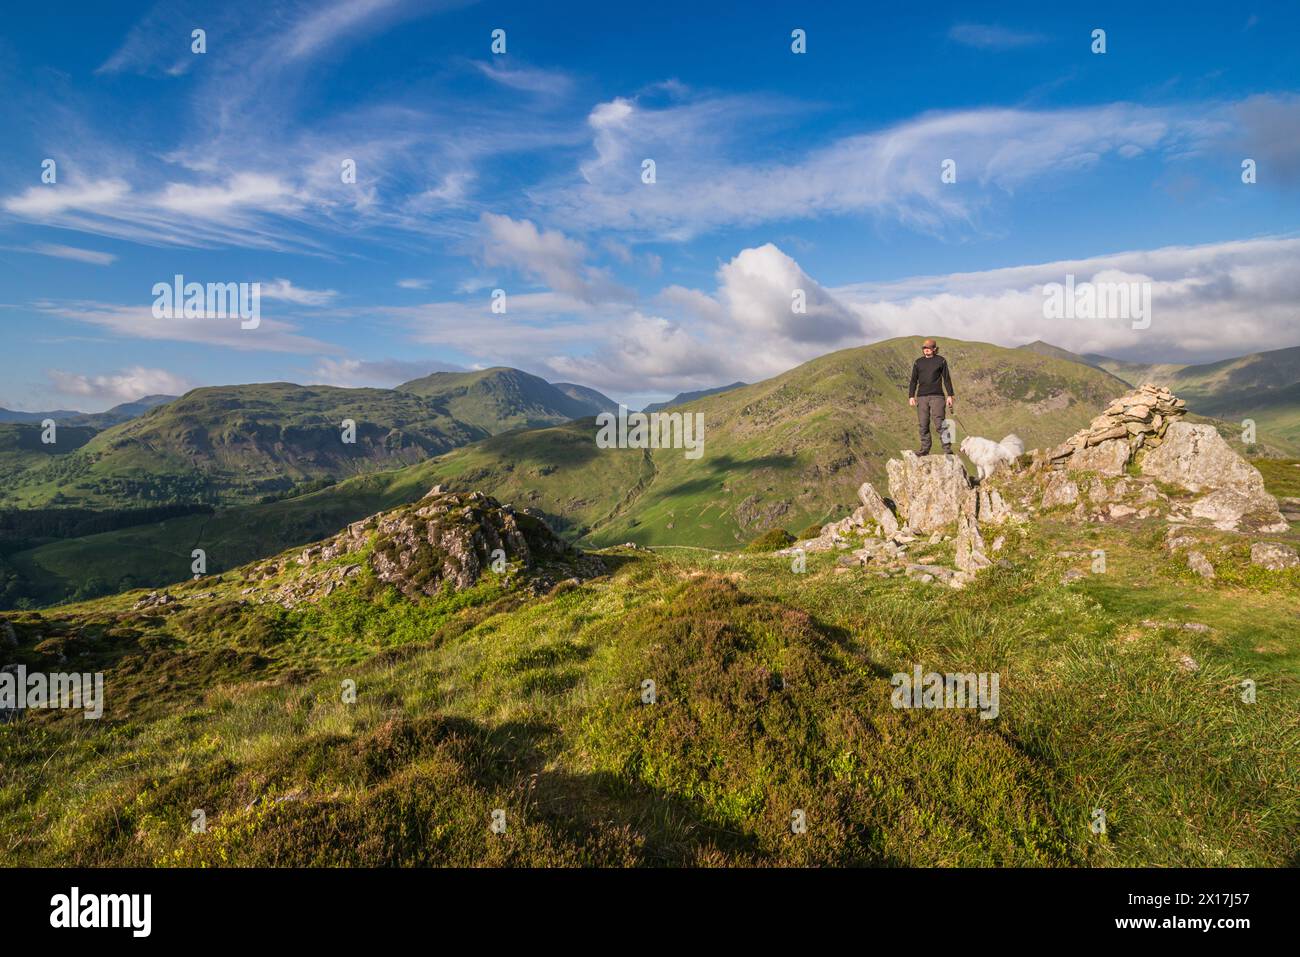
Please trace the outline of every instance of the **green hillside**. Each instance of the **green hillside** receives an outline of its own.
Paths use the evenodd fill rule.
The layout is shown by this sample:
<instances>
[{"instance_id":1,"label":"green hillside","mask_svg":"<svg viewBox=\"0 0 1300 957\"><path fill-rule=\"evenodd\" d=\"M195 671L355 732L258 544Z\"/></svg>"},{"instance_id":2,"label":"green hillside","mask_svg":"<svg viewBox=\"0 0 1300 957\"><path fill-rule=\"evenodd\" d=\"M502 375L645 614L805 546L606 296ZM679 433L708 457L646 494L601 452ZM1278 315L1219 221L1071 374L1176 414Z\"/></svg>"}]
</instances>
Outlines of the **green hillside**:
<instances>
[{"instance_id":1,"label":"green hillside","mask_svg":"<svg viewBox=\"0 0 1300 957\"><path fill-rule=\"evenodd\" d=\"M598 545L627 542L733 548L775 525L797 530L846 510L862 481L883 482L885 460L917 445L915 412L906 402L906 386L918 343L907 337L825 355L769 380L691 402L671 411L705 414L704 457L691 461L679 450L595 449L595 422L585 420L542 434L512 434L459 450L433 463L437 481L480 487L498 497L536 506L580 541ZM998 438L1014 430L1030 448L1058 442L1085 424L1125 386L1109 374L1067 361L986 344L947 341L944 348L954 374L958 435L975 434ZM550 471L520 471L520 459L553 465ZM623 476L622 485L611 487L610 472ZM550 448L566 450L552 461Z\"/></svg>"},{"instance_id":2,"label":"green hillside","mask_svg":"<svg viewBox=\"0 0 1300 957\"><path fill-rule=\"evenodd\" d=\"M201 388L132 420L99 433L82 446L43 467L0 477L7 504L25 507L62 503L110 508L175 501L223 503L251 501L268 494L284 492L302 481L351 475L415 462L486 435L485 431L457 420L428 399L391 390L296 386L285 382L251 385ZM342 423L346 418L355 421L355 443L343 442Z\"/></svg>"},{"instance_id":3,"label":"green hillside","mask_svg":"<svg viewBox=\"0 0 1300 957\"><path fill-rule=\"evenodd\" d=\"M748 384L742 381L738 381L727 385L706 389L680 393L669 400L664 402L651 403L643 407L641 411L652 412L676 407L706 397L719 394L743 387Z\"/></svg>"},{"instance_id":4,"label":"green hillside","mask_svg":"<svg viewBox=\"0 0 1300 957\"><path fill-rule=\"evenodd\" d=\"M495 367L485 370L461 373L440 372L399 385L397 391L427 397L457 420L492 434L515 428L545 426L596 414L604 409L610 400L603 397L575 396L538 377L511 368Z\"/></svg>"},{"instance_id":5,"label":"green hillside","mask_svg":"<svg viewBox=\"0 0 1300 957\"><path fill-rule=\"evenodd\" d=\"M390 389L355 389L275 383L201 388L100 433L82 426L60 425L60 441L51 447L39 444L39 425L0 425L0 505L22 508L62 505L117 509L180 502L240 504L309 489L329 481L412 464L473 441L511 429L557 423L600 411L600 393L575 398L538 378L512 369L499 368L470 373L440 373ZM355 443L342 441L344 419L356 422Z\"/></svg>"},{"instance_id":6,"label":"green hillside","mask_svg":"<svg viewBox=\"0 0 1300 957\"><path fill-rule=\"evenodd\" d=\"M571 383L553 383L554 387L575 400L586 403L588 410L584 415L594 415L604 411L617 412L618 403L596 390L585 386Z\"/></svg>"},{"instance_id":7,"label":"green hillside","mask_svg":"<svg viewBox=\"0 0 1300 957\"><path fill-rule=\"evenodd\" d=\"M1255 422L1258 444L1293 455L1300 454L1300 346L1251 354L1204 364L1144 363L1120 360L1096 354L1078 355L1040 341L1020 348L1095 366L1134 386L1149 382L1167 386L1187 401L1189 410L1231 423L1240 431L1242 420L1251 419Z\"/></svg>"},{"instance_id":8,"label":"green hillside","mask_svg":"<svg viewBox=\"0 0 1300 957\"><path fill-rule=\"evenodd\" d=\"M489 576L470 589L411 600L376 580L369 564L316 601L285 607L265 597L303 578L298 562L176 586L167 605L141 605L142 591L39 613L4 614L17 645L0 642L0 664L105 673L104 717L86 722L77 710L29 712L0 732L0 846L17 866L772 866L1294 866L1300 802L1297 652L1292 623L1300 571L1261 572L1234 536L1216 536L1216 582L1203 581L1165 549L1160 518L1139 528L1043 522L1009 538L1004 560L962 591L835 565L835 554L812 555L802 575L777 556L613 549L603 555L609 574L536 596ZM963 709L901 710L891 706L891 674L933 671L1000 675L1000 707L995 721ZM1092 549L1108 554L1106 574L1087 574ZM494 808L507 811L507 833L488 830ZM1259 689L1253 704L1238 698L1245 677ZM1091 831L1097 807L1108 816L1105 834ZM792 811L804 811L806 830L792 833ZM655 703L642 703L645 679L655 681ZM191 828L193 809L204 811L206 829Z\"/></svg>"}]
</instances>

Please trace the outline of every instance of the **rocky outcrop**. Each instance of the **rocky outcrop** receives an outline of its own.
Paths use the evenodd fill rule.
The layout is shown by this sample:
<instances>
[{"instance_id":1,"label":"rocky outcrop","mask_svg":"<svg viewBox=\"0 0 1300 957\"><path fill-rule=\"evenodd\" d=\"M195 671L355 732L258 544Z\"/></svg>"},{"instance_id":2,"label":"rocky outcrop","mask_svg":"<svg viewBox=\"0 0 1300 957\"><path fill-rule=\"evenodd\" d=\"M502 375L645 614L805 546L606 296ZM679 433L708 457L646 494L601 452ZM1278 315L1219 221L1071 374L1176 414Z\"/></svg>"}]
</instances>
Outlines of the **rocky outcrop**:
<instances>
[{"instance_id":1,"label":"rocky outcrop","mask_svg":"<svg viewBox=\"0 0 1300 957\"><path fill-rule=\"evenodd\" d=\"M1177 398L1166 388L1148 383L1112 401L1085 429L1076 433L1059 446L1046 452L1041 458L1041 463L1051 468L1063 468L1073 471L1094 471L1104 475L1115 476L1122 474L1137 449L1159 447L1172 420L1185 414L1185 401Z\"/></svg>"},{"instance_id":2,"label":"rocky outcrop","mask_svg":"<svg viewBox=\"0 0 1300 957\"><path fill-rule=\"evenodd\" d=\"M986 525L1000 525L1010 522L1024 521L1025 516L1011 506L998 488L987 485L988 479L975 490L977 507L976 512L979 523Z\"/></svg>"},{"instance_id":3,"label":"rocky outcrop","mask_svg":"<svg viewBox=\"0 0 1300 957\"><path fill-rule=\"evenodd\" d=\"M858 494L861 505L845 518L823 525L817 537L801 541L791 548L783 550L778 554L786 554L798 549L808 552L826 551L842 546L847 547L849 536L858 535L871 535L889 538L900 533L899 522L890 506L875 490L870 482L865 482L859 487Z\"/></svg>"},{"instance_id":4,"label":"rocky outcrop","mask_svg":"<svg viewBox=\"0 0 1300 957\"><path fill-rule=\"evenodd\" d=\"M1158 480L1179 486L1192 492L1226 488L1263 491L1263 480L1259 472L1232 450L1212 425L1177 422L1169 426L1164 444L1143 456L1141 472Z\"/></svg>"},{"instance_id":5,"label":"rocky outcrop","mask_svg":"<svg viewBox=\"0 0 1300 957\"><path fill-rule=\"evenodd\" d=\"M1276 499L1266 492L1261 474L1230 447L1211 425L1176 422L1169 426L1163 444L1146 452L1141 461L1142 474L1190 491L1209 493L1191 505L1192 517L1206 520L1225 531L1248 530L1271 532L1287 531L1288 525L1280 513Z\"/></svg>"},{"instance_id":6,"label":"rocky outcrop","mask_svg":"<svg viewBox=\"0 0 1300 957\"><path fill-rule=\"evenodd\" d=\"M912 531L929 533L955 523L970 486L970 480L960 460L954 455L931 455L920 457L907 450L901 459L890 459L886 465L890 494L901 516Z\"/></svg>"},{"instance_id":7,"label":"rocky outcrop","mask_svg":"<svg viewBox=\"0 0 1300 957\"><path fill-rule=\"evenodd\" d=\"M454 493L437 486L420 501L353 524L334 537L304 549L292 562L287 560L255 570L255 578L281 574L293 563L305 569L269 592L268 599L289 605L318 600L361 572L363 564L369 564L375 578L410 597L437 594L445 588L455 590L469 588L490 572L502 574L505 580L521 580L533 591L543 591L568 578L585 579L605 572L600 559L579 552L559 539L538 515L503 504L479 492ZM354 555L356 561L338 561Z\"/></svg>"}]
</instances>

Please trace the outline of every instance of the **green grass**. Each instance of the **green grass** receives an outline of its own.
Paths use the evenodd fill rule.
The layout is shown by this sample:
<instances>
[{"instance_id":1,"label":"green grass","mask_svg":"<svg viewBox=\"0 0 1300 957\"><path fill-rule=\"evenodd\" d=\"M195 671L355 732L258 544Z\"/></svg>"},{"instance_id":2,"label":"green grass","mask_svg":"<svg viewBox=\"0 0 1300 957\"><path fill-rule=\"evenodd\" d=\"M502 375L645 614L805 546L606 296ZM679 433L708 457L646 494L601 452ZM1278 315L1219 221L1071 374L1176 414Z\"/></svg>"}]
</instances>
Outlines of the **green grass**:
<instances>
[{"instance_id":1,"label":"green grass","mask_svg":"<svg viewBox=\"0 0 1300 957\"><path fill-rule=\"evenodd\" d=\"M1263 476L1267 491L1277 497L1300 497L1300 459L1257 458L1251 460Z\"/></svg>"},{"instance_id":2,"label":"green grass","mask_svg":"<svg viewBox=\"0 0 1300 957\"><path fill-rule=\"evenodd\" d=\"M1296 573L1265 573L1245 563L1229 536L1207 536L1221 578L1210 584L1195 578L1148 533L1049 525L1006 537L1009 566L991 569L962 591L834 567L834 555L812 555L802 575L784 557L686 550L607 552L610 575L535 598L486 581L467 592L412 602L364 576L312 607L259 606L234 576L176 587L182 611L132 610L136 594L16 616L21 659L38 668L65 654L69 667L105 669L109 701L102 722L46 711L0 727L0 855L15 865L811 865L1279 866L1293 864L1300 813L1300 691L1294 623L1300 586ZM889 676L918 664L935 671L1000 673L1000 717L982 722L974 712L894 710ZM1107 573L1060 585L1066 567L1088 568L1092 548L1107 549ZM1107 811L1107 834L1090 832L1093 808ZM1258 683L1256 704L1239 700L1243 678ZM192 810L205 810L208 832L191 832ZM506 811L505 834L488 829L494 809ZM790 831L793 811L804 811L807 833ZM655 682L655 703L642 703L646 679ZM356 703L344 701L344 682L356 682ZM1182 629L1187 620L1211 626L1204 634Z\"/></svg>"}]
</instances>

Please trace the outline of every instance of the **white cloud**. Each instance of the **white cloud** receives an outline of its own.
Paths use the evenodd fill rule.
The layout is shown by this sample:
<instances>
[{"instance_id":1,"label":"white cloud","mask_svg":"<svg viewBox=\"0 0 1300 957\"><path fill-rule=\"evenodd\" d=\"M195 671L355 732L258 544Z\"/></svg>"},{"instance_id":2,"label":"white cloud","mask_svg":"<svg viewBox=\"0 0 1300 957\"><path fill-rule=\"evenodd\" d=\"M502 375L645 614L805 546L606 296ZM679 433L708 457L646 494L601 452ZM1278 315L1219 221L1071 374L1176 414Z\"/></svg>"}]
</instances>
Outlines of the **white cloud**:
<instances>
[{"instance_id":1,"label":"white cloud","mask_svg":"<svg viewBox=\"0 0 1300 957\"><path fill-rule=\"evenodd\" d=\"M752 147L754 121L792 113L796 106L734 98L697 99L656 108L622 97L596 106L589 115L593 154L580 164L581 182L555 180L533 191L536 202L572 230L610 228L645 237L681 240L718 228L846 214L874 214L930 233L973 224L996 198L1024 186L1114 158L1116 162L1144 153L1175 157L1206 148L1243 123L1229 106L1152 107L1126 103L1060 110L980 109L930 113L878 130L845 136L775 159L766 159ZM946 159L956 159L959 190L940 182L940 165ZM640 163L645 156L656 160L657 183L648 186L640 180Z\"/></svg>"},{"instance_id":2,"label":"white cloud","mask_svg":"<svg viewBox=\"0 0 1300 957\"><path fill-rule=\"evenodd\" d=\"M337 297L338 293L334 290L312 290L294 286L290 280L280 278L270 282L261 282L260 287L261 298L285 301L300 305L317 306L327 304Z\"/></svg>"},{"instance_id":3,"label":"white cloud","mask_svg":"<svg viewBox=\"0 0 1300 957\"><path fill-rule=\"evenodd\" d=\"M587 302L629 298L629 293L616 285L606 273L585 264L588 252L584 244L568 238L559 232L540 229L533 222L485 212L481 219L484 230L483 261L486 266L502 266L518 270L528 277L543 282L552 290Z\"/></svg>"},{"instance_id":4,"label":"white cloud","mask_svg":"<svg viewBox=\"0 0 1300 957\"><path fill-rule=\"evenodd\" d=\"M572 80L566 75L557 71L532 68L516 68L512 69L481 61L475 61L474 66L485 76L494 82L511 89L552 97L564 96L573 88Z\"/></svg>"},{"instance_id":5,"label":"white cloud","mask_svg":"<svg viewBox=\"0 0 1300 957\"><path fill-rule=\"evenodd\" d=\"M82 375L54 369L47 370L47 374L57 391L63 395L89 398L96 401L118 403L134 401L145 396L159 394L180 395L194 387L185 378L162 369L140 367L136 366L117 373L105 375Z\"/></svg>"},{"instance_id":6,"label":"white cloud","mask_svg":"<svg viewBox=\"0 0 1300 957\"><path fill-rule=\"evenodd\" d=\"M452 349L480 363L525 366L552 380L576 381L616 395L673 393L737 380L760 381L830 351L903 335L925 335L991 342L1010 347L1041 339L1080 353L1095 352L1150 361L1205 361L1296 344L1300 325L1300 238L1269 238L1191 247L1172 247L966 273L914 277L893 281L824 288L774 244L743 250L719 268L713 292L670 284L642 308L588 302L553 292L511 297L507 316L491 314L488 303L444 302L384 311L389 317L408 324L417 340ZM1078 281L1135 280L1153 283L1151 327L1134 330L1130 320L1045 320L1042 289L1045 283L1064 282L1068 272ZM805 316L791 312L791 290L805 288L809 308Z\"/></svg>"},{"instance_id":7,"label":"white cloud","mask_svg":"<svg viewBox=\"0 0 1300 957\"><path fill-rule=\"evenodd\" d=\"M888 336L922 334L987 341L1010 346L1041 339L1078 353L1098 353L1150 361L1205 361L1296 344L1300 322L1300 238L1267 238L1196 246L1179 246L969 273L843 286L830 291ZM1130 320L1050 320L1043 317L1043 285L1063 283L1068 273L1078 282L1128 279L1152 283L1152 320L1148 329L1134 329Z\"/></svg>"},{"instance_id":8,"label":"white cloud","mask_svg":"<svg viewBox=\"0 0 1300 957\"><path fill-rule=\"evenodd\" d=\"M399 279L396 284L399 288L415 290L421 290L429 288L432 283L432 279L415 278Z\"/></svg>"},{"instance_id":9,"label":"white cloud","mask_svg":"<svg viewBox=\"0 0 1300 957\"><path fill-rule=\"evenodd\" d=\"M338 346L301 335L292 324L263 315L255 329L243 329L239 318L154 318L151 305L124 305L91 301L45 301L32 303L35 310L107 329L125 338L183 342L248 351L265 351L320 355L338 353Z\"/></svg>"},{"instance_id":10,"label":"white cloud","mask_svg":"<svg viewBox=\"0 0 1300 957\"><path fill-rule=\"evenodd\" d=\"M30 246L30 251L45 256L65 259L97 265L111 265L117 258L114 254L57 244L38 242Z\"/></svg>"},{"instance_id":11,"label":"white cloud","mask_svg":"<svg viewBox=\"0 0 1300 957\"><path fill-rule=\"evenodd\" d=\"M322 358L311 374L315 383L345 387L376 387L387 388L440 371L464 371L460 366L436 360L402 360L394 359L372 360Z\"/></svg>"},{"instance_id":12,"label":"white cloud","mask_svg":"<svg viewBox=\"0 0 1300 957\"><path fill-rule=\"evenodd\" d=\"M4 208L9 212L21 217L38 220L72 210L91 211L113 206L128 196L131 189L123 180L111 179L94 181L71 185L63 183L29 187L25 192L4 201Z\"/></svg>"}]
</instances>

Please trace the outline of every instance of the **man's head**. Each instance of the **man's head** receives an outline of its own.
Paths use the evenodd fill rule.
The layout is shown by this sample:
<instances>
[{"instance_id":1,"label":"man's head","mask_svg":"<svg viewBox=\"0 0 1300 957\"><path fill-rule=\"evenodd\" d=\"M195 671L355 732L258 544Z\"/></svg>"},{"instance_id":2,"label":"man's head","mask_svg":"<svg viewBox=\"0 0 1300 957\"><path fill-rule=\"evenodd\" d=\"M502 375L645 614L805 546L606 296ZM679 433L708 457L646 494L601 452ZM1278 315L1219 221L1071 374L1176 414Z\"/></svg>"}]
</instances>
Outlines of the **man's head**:
<instances>
[{"instance_id":1,"label":"man's head","mask_svg":"<svg viewBox=\"0 0 1300 957\"><path fill-rule=\"evenodd\" d=\"M924 340L922 346L923 354L927 356L937 355L938 351L937 343L934 339L928 338Z\"/></svg>"}]
</instances>

